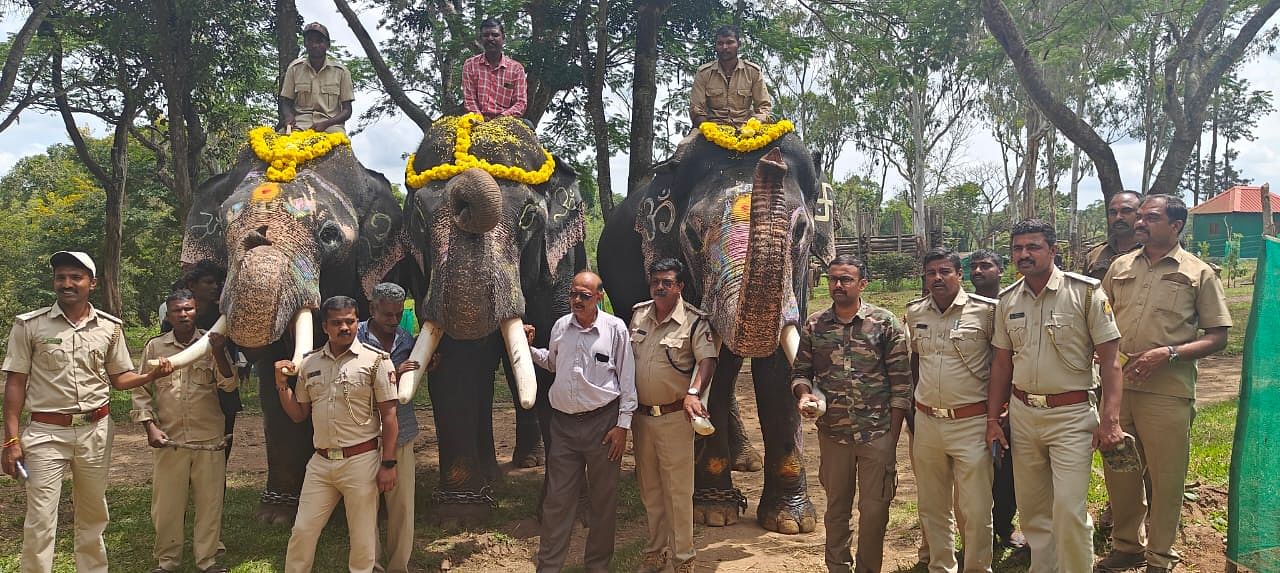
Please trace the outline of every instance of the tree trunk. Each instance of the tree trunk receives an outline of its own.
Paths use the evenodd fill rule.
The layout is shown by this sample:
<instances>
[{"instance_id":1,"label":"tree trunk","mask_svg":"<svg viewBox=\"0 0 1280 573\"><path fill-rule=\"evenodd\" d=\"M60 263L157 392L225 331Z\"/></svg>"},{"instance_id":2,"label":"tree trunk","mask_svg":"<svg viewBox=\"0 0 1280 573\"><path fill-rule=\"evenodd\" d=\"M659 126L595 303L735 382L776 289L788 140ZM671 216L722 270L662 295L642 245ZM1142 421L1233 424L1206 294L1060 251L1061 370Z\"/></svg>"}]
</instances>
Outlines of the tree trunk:
<instances>
[{"instance_id":1,"label":"tree trunk","mask_svg":"<svg viewBox=\"0 0 1280 573\"><path fill-rule=\"evenodd\" d=\"M1217 195L1219 187L1218 174L1219 173L1216 160L1217 154L1220 110L1215 108L1212 118L1211 133L1211 143L1209 154L1208 178L1205 191L1206 195L1206 199Z\"/></svg>"},{"instance_id":2,"label":"tree trunk","mask_svg":"<svg viewBox=\"0 0 1280 573\"><path fill-rule=\"evenodd\" d=\"M1147 61L1147 76L1143 84L1143 126L1145 135L1143 168L1142 175L1142 189L1147 190L1157 154L1156 148L1160 138L1156 132L1157 118L1156 120L1157 109L1154 104L1155 96L1155 73L1156 60L1155 55L1157 43L1156 36L1160 27L1161 16L1157 16L1152 28L1151 36L1148 40Z\"/></svg>"},{"instance_id":3,"label":"tree trunk","mask_svg":"<svg viewBox=\"0 0 1280 573\"><path fill-rule=\"evenodd\" d=\"M32 12L17 33L12 37L3 70L0 74L0 106L7 104L27 48L41 25L52 9L54 2L50 0L43 0L34 6Z\"/></svg>"},{"instance_id":4,"label":"tree trunk","mask_svg":"<svg viewBox=\"0 0 1280 573\"><path fill-rule=\"evenodd\" d=\"M1046 183L1048 206L1048 220L1051 226L1058 228L1058 217L1057 188L1059 175L1056 158L1056 129L1049 128L1047 135L1045 148L1046 152L1045 164L1046 168Z\"/></svg>"},{"instance_id":5,"label":"tree trunk","mask_svg":"<svg viewBox=\"0 0 1280 573\"><path fill-rule=\"evenodd\" d=\"M1192 164L1193 174L1192 184L1193 206L1199 205L1201 193L1202 175L1203 160L1202 155L1202 146L1200 142L1197 142L1194 153L1194 163Z\"/></svg>"},{"instance_id":6,"label":"tree trunk","mask_svg":"<svg viewBox=\"0 0 1280 573\"><path fill-rule=\"evenodd\" d=\"M918 80L909 94L909 119L911 131L911 156L907 159L911 177L910 182L912 197L912 232L918 244L927 248L929 240L925 210L925 176L928 160L925 137L926 107L925 100L928 80Z\"/></svg>"},{"instance_id":7,"label":"tree trunk","mask_svg":"<svg viewBox=\"0 0 1280 573\"><path fill-rule=\"evenodd\" d=\"M1094 163L1105 201L1124 189L1116 158L1109 144L1087 123L1055 97L1045 82L1042 71L1027 48L1023 38L1002 0L981 0L981 9L986 25L1006 53L1018 74L1021 84L1035 104L1049 121L1077 146L1081 147Z\"/></svg>"},{"instance_id":8,"label":"tree trunk","mask_svg":"<svg viewBox=\"0 0 1280 573\"><path fill-rule=\"evenodd\" d=\"M628 182L628 195L637 192L641 181L648 175L653 162L654 122L654 110L656 98L656 71L658 56L657 38L664 19L665 12L670 6L670 0L640 0L637 4L637 31L634 68L632 83L632 108Z\"/></svg>"},{"instance_id":9,"label":"tree trunk","mask_svg":"<svg viewBox=\"0 0 1280 573\"><path fill-rule=\"evenodd\" d=\"M587 105L595 146L598 195L602 219L608 221L614 206L609 162L610 158L608 126L603 96L608 49L608 0L598 0L596 15L595 52L590 51L584 34L582 45L583 70L589 72L585 82L587 89Z\"/></svg>"},{"instance_id":10,"label":"tree trunk","mask_svg":"<svg viewBox=\"0 0 1280 573\"><path fill-rule=\"evenodd\" d=\"M346 0L334 0L335 5L362 46L370 63L388 95L401 111L425 133L431 125L431 118L426 112L408 97L382 57L376 43L371 38L356 14Z\"/></svg>"},{"instance_id":11,"label":"tree trunk","mask_svg":"<svg viewBox=\"0 0 1280 573\"><path fill-rule=\"evenodd\" d=\"M1037 217L1036 183L1041 135L1041 115L1035 106L1028 106L1025 119L1026 138L1026 148L1024 156L1022 188L1021 198L1022 206L1022 219L1028 219Z\"/></svg>"},{"instance_id":12,"label":"tree trunk","mask_svg":"<svg viewBox=\"0 0 1280 573\"><path fill-rule=\"evenodd\" d=\"M157 26L155 36L157 48L153 56L165 96L167 108L169 151L172 172L171 185L177 202L176 211L180 221L191 208L198 179L198 164L196 160L203 143L204 136L199 124L188 125L188 116L196 116L191 99L191 81L188 75L191 52L192 21L187 4L170 0L151 0ZM196 142L188 138L194 134Z\"/></svg>"},{"instance_id":13,"label":"tree trunk","mask_svg":"<svg viewBox=\"0 0 1280 573\"><path fill-rule=\"evenodd\" d=\"M277 81L277 89L282 82L285 72L290 64L299 55L299 47L300 17L294 0L275 0L275 24L278 72Z\"/></svg>"}]
</instances>

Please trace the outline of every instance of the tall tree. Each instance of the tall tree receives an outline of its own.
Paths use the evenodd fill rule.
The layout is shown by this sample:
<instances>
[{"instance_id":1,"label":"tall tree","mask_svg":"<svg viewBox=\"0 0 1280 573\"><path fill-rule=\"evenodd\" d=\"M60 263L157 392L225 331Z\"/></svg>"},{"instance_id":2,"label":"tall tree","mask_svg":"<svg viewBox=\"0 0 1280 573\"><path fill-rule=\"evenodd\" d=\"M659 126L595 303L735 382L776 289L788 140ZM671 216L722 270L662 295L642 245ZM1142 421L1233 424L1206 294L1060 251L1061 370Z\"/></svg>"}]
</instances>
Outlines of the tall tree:
<instances>
[{"instance_id":1,"label":"tall tree","mask_svg":"<svg viewBox=\"0 0 1280 573\"><path fill-rule=\"evenodd\" d=\"M658 43L659 33L665 22L664 16L671 4L671 0L636 0L636 21L634 65L634 73L632 79L632 95L631 138L629 154L628 195L637 191L640 183L649 173L653 160L654 122L654 110L657 94Z\"/></svg>"}]
</instances>

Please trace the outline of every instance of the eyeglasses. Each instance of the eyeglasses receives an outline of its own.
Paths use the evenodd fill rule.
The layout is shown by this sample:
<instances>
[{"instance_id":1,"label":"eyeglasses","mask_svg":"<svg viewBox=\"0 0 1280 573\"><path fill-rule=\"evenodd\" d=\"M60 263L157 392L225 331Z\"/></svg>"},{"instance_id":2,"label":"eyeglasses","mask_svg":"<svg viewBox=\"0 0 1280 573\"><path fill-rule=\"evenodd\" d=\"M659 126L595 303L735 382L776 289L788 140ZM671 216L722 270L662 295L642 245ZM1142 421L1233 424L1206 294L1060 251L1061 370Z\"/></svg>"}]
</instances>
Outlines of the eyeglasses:
<instances>
[{"instance_id":1,"label":"eyeglasses","mask_svg":"<svg viewBox=\"0 0 1280 573\"><path fill-rule=\"evenodd\" d=\"M649 283L651 287L659 287L670 288L674 287L677 283L677 281L670 279L652 279Z\"/></svg>"},{"instance_id":2,"label":"eyeglasses","mask_svg":"<svg viewBox=\"0 0 1280 573\"><path fill-rule=\"evenodd\" d=\"M577 291L569 291L568 297L572 300L588 300L592 299L594 295L590 293L583 292Z\"/></svg>"},{"instance_id":3,"label":"eyeglasses","mask_svg":"<svg viewBox=\"0 0 1280 573\"><path fill-rule=\"evenodd\" d=\"M846 276L842 276L840 277L829 277L829 283L839 285L853 285L861 280L858 278Z\"/></svg>"}]
</instances>

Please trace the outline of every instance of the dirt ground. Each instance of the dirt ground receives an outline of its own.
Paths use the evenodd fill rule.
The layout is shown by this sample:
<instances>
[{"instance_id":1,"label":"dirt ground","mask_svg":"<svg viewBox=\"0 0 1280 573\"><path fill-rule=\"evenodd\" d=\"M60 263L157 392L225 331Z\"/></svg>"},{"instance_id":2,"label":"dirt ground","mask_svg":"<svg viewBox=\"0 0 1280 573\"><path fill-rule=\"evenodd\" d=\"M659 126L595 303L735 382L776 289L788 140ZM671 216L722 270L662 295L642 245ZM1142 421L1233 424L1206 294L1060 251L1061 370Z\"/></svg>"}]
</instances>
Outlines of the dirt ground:
<instances>
[{"instance_id":1,"label":"dirt ground","mask_svg":"<svg viewBox=\"0 0 1280 573\"><path fill-rule=\"evenodd\" d=\"M755 523L755 506L762 488L762 473L734 473L735 483L751 501L746 513L736 525L718 528L696 527L697 571L818 571L823 569L822 552L824 531L820 517L816 532L787 536L766 531ZM525 518L491 531L465 531L421 545L418 550L432 552L452 571L530 571L537 548L537 523ZM1208 511L1225 506L1227 491L1216 488L1200 488L1198 501L1184 505L1184 531L1177 547L1184 557L1184 570L1214 572L1225 570L1223 536L1209 525ZM914 478L908 464L907 439L901 440L898 450L898 488L885 545L885 571L910 571L916 562L920 533L914 510L916 496ZM139 425L122 423L117 428L110 479L114 485L144 482L150 478L151 454ZM240 483L263 483L266 471L262 425L257 417L247 417L237 424L236 446L230 462L230 479ZM1201 405L1232 398L1238 393L1241 363L1240 357L1202 359L1198 396ZM438 471L437 443L429 409L417 412L422 432L416 443L419 471ZM810 496L821 518L826 497L817 481L816 435L812 423L804 423L805 457ZM493 415L499 460L509 460L514 444L514 411L499 404ZM742 415L758 451L763 451L748 373L743 373L738 383ZM645 538L645 524L643 517L619 522L617 546L620 550ZM569 562L581 564L583 530L575 530ZM503 469L511 476L538 478L542 468L518 469L504 463ZM623 479L634 480L631 457L624 458Z\"/></svg>"}]
</instances>

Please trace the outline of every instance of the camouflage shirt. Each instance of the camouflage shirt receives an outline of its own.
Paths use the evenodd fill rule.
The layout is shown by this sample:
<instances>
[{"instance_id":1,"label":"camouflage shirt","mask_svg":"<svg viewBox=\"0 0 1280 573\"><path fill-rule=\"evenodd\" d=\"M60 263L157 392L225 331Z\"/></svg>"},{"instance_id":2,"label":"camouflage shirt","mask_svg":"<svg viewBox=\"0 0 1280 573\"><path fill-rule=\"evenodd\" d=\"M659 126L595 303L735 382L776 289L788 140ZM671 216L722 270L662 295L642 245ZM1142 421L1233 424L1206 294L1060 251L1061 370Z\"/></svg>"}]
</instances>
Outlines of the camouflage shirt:
<instances>
[{"instance_id":1,"label":"camouflage shirt","mask_svg":"<svg viewBox=\"0 0 1280 573\"><path fill-rule=\"evenodd\" d=\"M800 383L817 386L827 397L827 412L816 421L818 429L831 439L842 444L860 444L875 440L890 430L891 410L895 408L906 410L911 407L911 379L907 348L907 337L901 323L891 312L863 301L851 323L840 322L832 307L810 316L801 330L799 347L794 364L793 385Z\"/></svg>"}]
</instances>

